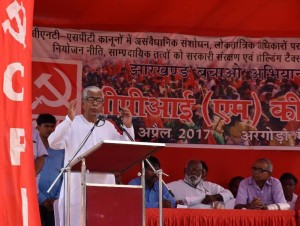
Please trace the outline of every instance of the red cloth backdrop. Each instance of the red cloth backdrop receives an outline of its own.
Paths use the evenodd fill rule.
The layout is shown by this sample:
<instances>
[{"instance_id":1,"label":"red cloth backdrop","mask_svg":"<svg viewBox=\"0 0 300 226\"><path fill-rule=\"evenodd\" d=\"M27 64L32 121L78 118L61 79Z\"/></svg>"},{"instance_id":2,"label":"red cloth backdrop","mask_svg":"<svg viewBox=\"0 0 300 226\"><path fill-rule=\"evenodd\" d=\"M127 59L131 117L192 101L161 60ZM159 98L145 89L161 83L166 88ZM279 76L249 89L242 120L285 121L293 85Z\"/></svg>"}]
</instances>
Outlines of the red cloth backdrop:
<instances>
[{"instance_id":1,"label":"red cloth backdrop","mask_svg":"<svg viewBox=\"0 0 300 226\"><path fill-rule=\"evenodd\" d=\"M0 193L1 197L0 218L0 225L11 226L33 226L40 225L35 177L33 160L31 118L31 62L32 42L31 29L32 31L33 1L31 0L16 1L10 0L4 0L0 2L0 19L1 17L0 46L1 57L0 64L0 72L1 76L0 83L1 90L0 95L0 123L1 127L0 134Z\"/></svg>"},{"instance_id":2,"label":"red cloth backdrop","mask_svg":"<svg viewBox=\"0 0 300 226\"><path fill-rule=\"evenodd\" d=\"M84 1L60 0L36 0L34 10L34 26L100 30L107 31L145 32L146 31L153 32L176 33L205 36L232 36L265 37L300 37L300 30L299 26L300 20L299 13L300 1L294 0L280 0L270 1L252 0L254 1L244 0L211 1L197 0L188 0L183 2L178 0L152 1L127 0L109 1L89 0L88 2ZM72 10L65 10L71 7L72 5Z\"/></svg>"}]
</instances>

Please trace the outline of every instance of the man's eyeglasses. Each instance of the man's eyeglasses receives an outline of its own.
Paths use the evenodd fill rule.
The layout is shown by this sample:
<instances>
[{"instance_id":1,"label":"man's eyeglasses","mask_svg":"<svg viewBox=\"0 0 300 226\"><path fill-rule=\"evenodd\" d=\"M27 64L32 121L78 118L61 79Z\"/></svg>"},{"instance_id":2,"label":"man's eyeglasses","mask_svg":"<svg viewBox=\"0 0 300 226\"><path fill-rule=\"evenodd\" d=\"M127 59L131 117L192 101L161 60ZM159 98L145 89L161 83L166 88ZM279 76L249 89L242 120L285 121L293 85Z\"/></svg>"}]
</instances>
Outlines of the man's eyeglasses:
<instances>
[{"instance_id":1,"label":"man's eyeglasses","mask_svg":"<svg viewBox=\"0 0 300 226\"><path fill-rule=\"evenodd\" d=\"M251 167L251 171L253 172L262 173L266 172L270 172L271 171L260 168L255 167Z\"/></svg>"},{"instance_id":2,"label":"man's eyeglasses","mask_svg":"<svg viewBox=\"0 0 300 226\"><path fill-rule=\"evenodd\" d=\"M96 100L96 102L101 104L102 102L103 104L104 100L103 98L96 97L98 98L94 97L86 97L84 100L88 101L90 103L94 103Z\"/></svg>"}]
</instances>

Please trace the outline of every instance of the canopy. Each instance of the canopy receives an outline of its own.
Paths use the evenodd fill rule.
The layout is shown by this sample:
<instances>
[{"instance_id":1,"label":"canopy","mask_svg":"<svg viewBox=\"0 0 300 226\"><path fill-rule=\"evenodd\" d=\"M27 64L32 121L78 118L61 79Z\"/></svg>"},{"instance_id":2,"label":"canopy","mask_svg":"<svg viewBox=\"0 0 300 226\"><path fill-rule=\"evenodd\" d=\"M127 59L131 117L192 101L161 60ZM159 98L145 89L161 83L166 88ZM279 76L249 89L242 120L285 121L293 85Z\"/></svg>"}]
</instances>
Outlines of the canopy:
<instances>
[{"instance_id":1,"label":"canopy","mask_svg":"<svg viewBox=\"0 0 300 226\"><path fill-rule=\"evenodd\" d=\"M145 32L157 32L178 33L205 36L227 36L236 35L252 37L300 37L300 19L299 14L300 2L296 0L276 0L272 1L264 0L259 0L247 1L249 0L207 1L192 0L182 1L167 0L161 1L156 0L148 1L133 0L129 1L121 0L106 1L92 0L86 1L80 0L76 1L66 0L36 0L34 7L34 15L33 26L39 26L65 28L84 29L110 31Z\"/></svg>"}]
</instances>

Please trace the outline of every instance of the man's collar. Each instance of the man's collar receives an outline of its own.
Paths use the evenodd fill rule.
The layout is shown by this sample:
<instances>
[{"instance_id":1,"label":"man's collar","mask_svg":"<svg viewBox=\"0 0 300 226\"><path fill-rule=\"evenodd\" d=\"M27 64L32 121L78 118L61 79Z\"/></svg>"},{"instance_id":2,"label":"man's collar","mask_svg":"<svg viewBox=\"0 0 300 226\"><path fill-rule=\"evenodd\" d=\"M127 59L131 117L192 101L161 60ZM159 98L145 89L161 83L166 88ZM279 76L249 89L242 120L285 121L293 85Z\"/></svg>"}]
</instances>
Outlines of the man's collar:
<instances>
[{"instance_id":1,"label":"man's collar","mask_svg":"<svg viewBox=\"0 0 300 226\"><path fill-rule=\"evenodd\" d=\"M272 185L271 176L265 181L265 184L270 185ZM255 179L251 176L249 182L247 183L252 184L256 184L256 183Z\"/></svg>"},{"instance_id":2,"label":"man's collar","mask_svg":"<svg viewBox=\"0 0 300 226\"><path fill-rule=\"evenodd\" d=\"M196 188L200 183L200 182L196 185L194 185L190 184L188 180L187 181L185 177L183 181L185 182L183 183L185 183L191 187Z\"/></svg>"}]
</instances>

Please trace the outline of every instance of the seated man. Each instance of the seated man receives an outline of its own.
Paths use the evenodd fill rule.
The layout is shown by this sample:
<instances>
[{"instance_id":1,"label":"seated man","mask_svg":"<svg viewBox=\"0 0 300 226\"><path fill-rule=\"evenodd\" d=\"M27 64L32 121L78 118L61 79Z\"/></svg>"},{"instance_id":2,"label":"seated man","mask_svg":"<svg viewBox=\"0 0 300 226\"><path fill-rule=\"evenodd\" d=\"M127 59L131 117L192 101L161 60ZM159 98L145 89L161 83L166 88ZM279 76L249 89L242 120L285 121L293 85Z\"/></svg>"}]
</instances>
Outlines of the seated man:
<instances>
[{"instance_id":1,"label":"seated man","mask_svg":"<svg viewBox=\"0 0 300 226\"><path fill-rule=\"evenodd\" d=\"M269 159L261 158L256 161L251 168L252 176L245 179L240 183L237 196L236 198L235 209L250 209L273 210L286 210L290 208L289 204L286 202L283 191L280 181L272 176L273 167L272 163Z\"/></svg>"},{"instance_id":2,"label":"seated man","mask_svg":"<svg viewBox=\"0 0 300 226\"><path fill-rule=\"evenodd\" d=\"M229 189L233 195L234 197L235 198L236 198L240 182L245 178L241 176L237 176L235 177L234 177L230 180L229 185Z\"/></svg>"},{"instance_id":3,"label":"seated man","mask_svg":"<svg viewBox=\"0 0 300 226\"><path fill-rule=\"evenodd\" d=\"M145 160L145 196L146 208L158 208L159 206L159 189L158 176L153 170L149 164ZM163 186L162 189L162 196L163 200L162 202L163 208L169 208L176 207L176 203L174 199L171 195L169 191L166 187L167 186ZM148 160L154 168L155 170L159 170L160 168L160 163L159 161L156 157L152 156L148 158ZM129 183L129 185L141 185L141 177L136 177L138 178L132 179Z\"/></svg>"},{"instance_id":4,"label":"seated man","mask_svg":"<svg viewBox=\"0 0 300 226\"><path fill-rule=\"evenodd\" d=\"M168 184L169 189L174 193L176 200L180 200L183 204L189 208L219 208L221 202L226 202L234 197L229 190L225 189L219 185L207 181L203 181L201 177L203 172L202 165L201 161L197 160L190 160L187 164L186 168L184 170L185 178L177 181L172 182Z\"/></svg>"},{"instance_id":5,"label":"seated man","mask_svg":"<svg viewBox=\"0 0 300 226\"><path fill-rule=\"evenodd\" d=\"M287 202L290 206L290 210L294 210L295 206L295 204L298 195L293 192L295 192L298 180L297 179L293 174L289 173L284 173L280 178L280 182L281 182L285 198Z\"/></svg>"},{"instance_id":6,"label":"seated man","mask_svg":"<svg viewBox=\"0 0 300 226\"><path fill-rule=\"evenodd\" d=\"M244 179L242 176L236 176L232 178L229 183L229 189L233 195L234 198L225 203L225 209L234 209L235 205L236 196L237 194L240 182Z\"/></svg>"}]
</instances>

